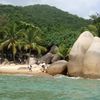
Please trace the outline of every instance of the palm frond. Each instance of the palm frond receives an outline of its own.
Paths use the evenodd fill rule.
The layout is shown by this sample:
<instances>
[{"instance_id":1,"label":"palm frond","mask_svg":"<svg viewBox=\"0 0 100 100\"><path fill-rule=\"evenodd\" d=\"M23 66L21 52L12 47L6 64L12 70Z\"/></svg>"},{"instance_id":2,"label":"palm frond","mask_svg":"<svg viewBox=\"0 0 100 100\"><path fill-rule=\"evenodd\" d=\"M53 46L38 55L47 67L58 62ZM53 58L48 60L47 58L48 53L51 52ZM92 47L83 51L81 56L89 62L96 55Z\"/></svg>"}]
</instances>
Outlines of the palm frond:
<instances>
[{"instance_id":1,"label":"palm frond","mask_svg":"<svg viewBox=\"0 0 100 100\"><path fill-rule=\"evenodd\" d=\"M37 44L36 47L36 49L39 55L40 54L43 52L46 52L48 50L46 48Z\"/></svg>"},{"instance_id":2,"label":"palm frond","mask_svg":"<svg viewBox=\"0 0 100 100\"><path fill-rule=\"evenodd\" d=\"M30 47L30 45L28 44L26 45L24 45L24 49L27 51Z\"/></svg>"},{"instance_id":3,"label":"palm frond","mask_svg":"<svg viewBox=\"0 0 100 100\"><path fill-rule=\"evenodd\" d=\"M10 49L12 47L12 43L9 43L8 47L6 48Z\"/></svg>"},{"instance_id":4,"label":"palm frond","mask_svg":"<svg viewBox=\"0 0 100 100\"><path fill-rule=\"evenodd\" d=\"M32 43L32 48L35 49L36 49L37 46L36 43Z\"/></svg>"},{"instance_id":5,"label":"palm frond","mask_svg":"<svg viewBox=\"0 0 100 100\"><path fill-rule=\"evenodd\" d=\"M46 52L47 50L48 49L44 47L39 45L39 49L40 48L42 52Z\"/></svg>"},{"instance_id":6,"label":"palm frond","mask_svg":"<svg viewBox=\"0 0 100 100\"><path fill-rule=\"evenodd\" d=\"M7 46L9 45L10 41L11 40L5 40L7 41L3 41L0 46L0 49L2 49Z\"/></svg>"}]
</instances>

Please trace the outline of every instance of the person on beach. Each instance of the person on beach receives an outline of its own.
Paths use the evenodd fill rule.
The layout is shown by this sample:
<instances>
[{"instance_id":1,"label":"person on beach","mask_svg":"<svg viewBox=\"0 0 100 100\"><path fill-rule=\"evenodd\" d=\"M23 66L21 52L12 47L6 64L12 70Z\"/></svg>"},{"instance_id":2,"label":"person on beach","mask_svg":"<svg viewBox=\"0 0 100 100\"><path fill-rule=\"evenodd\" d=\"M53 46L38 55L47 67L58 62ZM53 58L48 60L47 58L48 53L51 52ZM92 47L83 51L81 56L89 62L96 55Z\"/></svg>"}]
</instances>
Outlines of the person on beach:
<instances>
[{"instance_id":1,"label":"person on beach","mask_svg":"<svg viewBox=\"0 0 100 100\"><path fill-rule=\"evenodd\" d=\"M43 69L43 72L46 72L46 66L45 62L43 62L39 64Z\"/></svg>"},{"instance_id":2,"label":"person on beach","mask_svg":"<svg viewBox=\"0 0 100 100\"><path fill-rule=\"evenodd\" d=\"M28 67L29 71L32 71L32 65L29 65Z\"/></svg>"}]
</instances>

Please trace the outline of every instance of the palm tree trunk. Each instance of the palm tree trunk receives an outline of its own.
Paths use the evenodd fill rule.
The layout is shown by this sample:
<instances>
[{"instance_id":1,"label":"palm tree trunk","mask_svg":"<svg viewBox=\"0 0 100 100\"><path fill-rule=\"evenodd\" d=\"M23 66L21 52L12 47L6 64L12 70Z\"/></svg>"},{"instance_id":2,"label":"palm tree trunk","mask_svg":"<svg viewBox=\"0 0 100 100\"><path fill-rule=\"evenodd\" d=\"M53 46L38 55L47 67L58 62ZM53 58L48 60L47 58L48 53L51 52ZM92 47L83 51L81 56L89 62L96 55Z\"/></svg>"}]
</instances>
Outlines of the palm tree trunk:
<instances>
[{"instance_id":1,"label":"palm tree trunk","mask_svg":"<svg viewBox=\"0 0 100 100\"><path fill-rule=\"evenodd\" d=\"M1 61L1 65L4 60L4 58L3 54L4 54L2 49L1 54L1 59L0 63Z\"/></svg>"},{"instance_id":2,"label":"palm tree trunk","mask_svg":"<svg viewBox=\"0 0 100 100\"><path fill-rule=\"evenodd\" d=\"M13 60L15 64L15 54L13 54Z\"/></svg>"},{"instance_id":3,"label":"palm tree trunk","mask_svg":"<svg viewBox=\"0 0 100 100\"><path fill-rule=\"evenodd\" d=\"M28 63L30 66L30 61L31 53L31 49L30 47L29 54Z\"/></svg>"}]
</instances>

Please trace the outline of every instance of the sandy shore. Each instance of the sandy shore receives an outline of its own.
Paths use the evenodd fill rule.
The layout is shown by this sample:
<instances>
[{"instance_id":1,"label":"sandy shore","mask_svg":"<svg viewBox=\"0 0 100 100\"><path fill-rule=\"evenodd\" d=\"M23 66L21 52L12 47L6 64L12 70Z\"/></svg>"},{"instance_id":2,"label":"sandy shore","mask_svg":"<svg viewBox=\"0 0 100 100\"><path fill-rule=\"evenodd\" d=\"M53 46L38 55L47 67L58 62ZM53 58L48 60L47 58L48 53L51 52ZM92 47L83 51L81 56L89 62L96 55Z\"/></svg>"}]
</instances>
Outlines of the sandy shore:
<instances>
[{"instance_id":1,"label":"sandy shore","mask_svg":"<svg viewBox=\"0 0 100 100\"><path fill-rule=\"evenodd\" d=\"M9 65L0 65L0 74L23 74L32 75L45 76L50 76L48 74L43 72L43 68L38 65L35 65L37 64L32 65L32 70L30 71L28 67L28 65L21 65L11 64Z\"/></svg>"}]
</instances>

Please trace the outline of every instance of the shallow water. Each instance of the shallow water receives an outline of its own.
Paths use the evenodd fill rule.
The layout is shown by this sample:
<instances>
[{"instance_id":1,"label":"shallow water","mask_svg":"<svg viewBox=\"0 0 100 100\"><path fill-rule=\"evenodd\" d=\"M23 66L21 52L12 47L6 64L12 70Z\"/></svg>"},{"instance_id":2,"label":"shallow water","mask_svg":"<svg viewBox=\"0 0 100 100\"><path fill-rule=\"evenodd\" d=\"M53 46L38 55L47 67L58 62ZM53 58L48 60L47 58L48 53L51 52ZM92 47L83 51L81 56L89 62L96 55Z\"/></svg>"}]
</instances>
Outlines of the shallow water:
<instances>
[{"instance_id":1,"label":"shallow water","mask_svg":"<svg viewBox=\"0 0 100 100\"><path fill-rule=\"evenodd\" d=\"M56 77L51 78L47 77L25 76L16 76L4 75L0 75L0 100L100 100L100 80L84 79L73 79L65 77L60 76L59 78L58 76Z\"/></svg>"}]
</instances>

